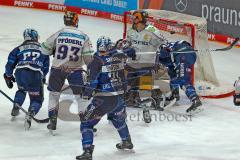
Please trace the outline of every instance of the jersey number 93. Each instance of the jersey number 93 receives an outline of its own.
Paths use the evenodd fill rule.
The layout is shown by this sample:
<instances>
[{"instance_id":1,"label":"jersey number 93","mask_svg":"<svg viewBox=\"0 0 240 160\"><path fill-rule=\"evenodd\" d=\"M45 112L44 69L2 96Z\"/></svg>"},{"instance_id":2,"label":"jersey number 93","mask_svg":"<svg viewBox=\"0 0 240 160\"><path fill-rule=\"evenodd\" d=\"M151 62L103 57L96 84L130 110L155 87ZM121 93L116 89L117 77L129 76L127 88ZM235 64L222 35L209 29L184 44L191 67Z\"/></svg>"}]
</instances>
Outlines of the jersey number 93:
<instances>
[{"instance_id":1,"label":"jersey number 93","mask_svg":"<svg viewBox=\"0 0 240 160\"><path fill-rule=\"evenodd\" d=\"M58 59L62 60L68 57L68 55L67 57L68 53L70 53L69 56L69 61L75 61L75 62L79 60L79 56L77 55L80 50L80 48L72 46L71 47L66 45L62 45L58 47L58 51L57 58Z\"/></svg>"}]
</instances>

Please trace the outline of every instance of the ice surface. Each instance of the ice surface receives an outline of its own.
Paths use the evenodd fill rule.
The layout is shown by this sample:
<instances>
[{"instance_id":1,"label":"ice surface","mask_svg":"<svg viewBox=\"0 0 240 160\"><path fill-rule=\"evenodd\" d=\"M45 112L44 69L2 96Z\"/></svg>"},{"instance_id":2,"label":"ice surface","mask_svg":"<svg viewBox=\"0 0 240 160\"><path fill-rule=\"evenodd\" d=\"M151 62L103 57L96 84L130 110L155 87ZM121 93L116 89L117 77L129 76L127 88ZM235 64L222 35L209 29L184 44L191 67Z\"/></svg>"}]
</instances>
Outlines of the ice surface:
<instances>
[{"instance_id":1,"label":"ice surface","mask_svg":"<svg viewBox=\"0 0 240 160\"><path fill-rule=\"evenodd\" d=\"M167 112L160 117L159 112L153 112L158 119L147 126L144 122L135 117L142 112L134 109L128 109L128 122L133 142L135 146L134 152L120 152L115 149L115 145L119 140L117 133L104 117L98 126L98 132L94 144L96 145L94 155L94 159L101 160L236 160L240 159L240 108L234 106L231 97L219 100L203 100L205 111L192 119L181 117L179 121L172 121L172 117L176 115L171 112ZM0 102L1 106L0 117L0 160L72 160L82 152L81 147L81 136L79 130L79 122L68 122L59 120L58 129L58 135L54 137L49 135L45 125L40 125L33 122L32 128L28 131L24 130L23 125L24 113L19 117L15 123L10 121L10 113L12 105L6 98L0 95ZM5 7L0 6L0 67L1 65L0 75L4 74L4 67L8 54L11 50L22 42L22 32L27 27L35 28L39 33L42 41L55 32L63 26L62 13L50 12L35 10ZM114 41L122 37L122 27L121 23L114 22L107 20L84 16L80 16L79 24L79 28L88 33L93 42L94 46L98 37L102 35L110 36ZM217 52L213 54L214 64L219 79L229 83L233 83L239 75L240 61L239 49L235 48L224 53ZM181 104L168 110L176 112L183 113L189 104L189 102L184 95ZM48 92L46 90L44 106L37 117L44 119L47 115ZM13 97L16 90L16 85L12 90L8 90L2 77L1 82L1 89ZM216 43L211 43L211 48L220 48L224 46ZM29 101L28 98L24 104L24 108L27 109ZM73 104L71 109L74 113L76 106ZM169 120L158 120L164 118L168 117Z\"/></svg>"}]
</instances>

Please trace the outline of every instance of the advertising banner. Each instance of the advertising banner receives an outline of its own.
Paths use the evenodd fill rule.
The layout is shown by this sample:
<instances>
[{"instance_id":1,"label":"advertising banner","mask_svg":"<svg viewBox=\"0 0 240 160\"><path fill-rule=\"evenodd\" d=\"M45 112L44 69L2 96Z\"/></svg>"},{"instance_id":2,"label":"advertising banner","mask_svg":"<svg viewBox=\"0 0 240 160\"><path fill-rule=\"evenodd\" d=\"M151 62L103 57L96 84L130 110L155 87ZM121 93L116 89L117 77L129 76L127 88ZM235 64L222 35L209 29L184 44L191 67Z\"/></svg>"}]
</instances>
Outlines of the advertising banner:
<instances>
[{"instance_id":1,"label":"advertising banner","mask_svg":"<svg viewBox=\"0 0 240 160\"><path fill-rule=\"evenodd\" d=\"M28 8L42 9L52 11L58 11L62 12L66 9L71 10L83 15L91 16L108 19L116 21L123 21L123 12L136 9L139 7L141 9L161 9L174 11L184 13L201 17L205 17L208 21L208 32L209 40L218 41L226 43L230 43L234 40L233 37L240 37L239 31L240 23L240 5L240 0L193 0L128 0L0 0L0 5ZM240 43L237 45L240 46Z\"/></svg>"},{"instance_id":2,"label":"advertising banner","mask_svg":"<svg viewBox=\"0 0 240 160\"><path fill-rule=\"evenodd\" d=\"M133 10L138 8L138 0L65 0L65 5L68 6L72 6L89 9L101 11L108 12L121 15L126 11Z\"/></svg>"},{"instance_id":3,"label":"advertising banner","mask_svg":"<svg viewBox=\"0 0 240 160\"><path fill-rule=\"evenodd\" d=\"M40 2L47 3L60 4L64 4L65 0L29 0L27 1Z\"/></svg>"},{"instance_id":4,"label":"advertising banner","mask_svg":"<svg viewBox=\"0 0 240 160\"><path fill-rule=\"evenodd\" d=\"M240 1L238 0L157 0L159 1L153 0L139 0L139 7L145 9L149 8L154 9L161 9L174 11L188 14L206 18L208 22L208 31L212 33L230 36L233 37L239 37L240 35Z\"/></svg>"}]
</instances>

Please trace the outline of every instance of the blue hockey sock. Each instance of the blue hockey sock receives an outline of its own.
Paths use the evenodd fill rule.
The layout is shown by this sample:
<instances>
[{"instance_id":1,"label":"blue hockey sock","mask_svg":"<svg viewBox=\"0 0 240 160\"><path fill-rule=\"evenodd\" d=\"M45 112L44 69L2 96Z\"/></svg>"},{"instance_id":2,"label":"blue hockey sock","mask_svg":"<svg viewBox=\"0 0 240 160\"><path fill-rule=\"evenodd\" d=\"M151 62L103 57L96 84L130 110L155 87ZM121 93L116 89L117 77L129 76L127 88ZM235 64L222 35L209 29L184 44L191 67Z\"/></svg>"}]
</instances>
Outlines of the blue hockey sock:
<instances>
[{"instance_id":1,"label":"blue hockey sock","mask_svg":"<svg viewBox=\"0 0 240 160\"><path fill-rule=\"evenodd\" d=\"M115 128L117 129L120 136L122 140L126 140L129 136L129 132L127 124L126 125L125 119L123 120L124 119L119 120L113 119L112 122Z\"/></svg>"},{"instance_id":2,"label":"blue hockey sock","mask_svg":"<svg viewBox=\"0 0 240 160\"><path fill-rule=\"evenodd\" d=\"M21 90L18 90L15 95L14 102L21 106L22 106L23 102L24 103L26 96L26 92Z\"/></svg>"},{"instance_id":3,"label":"blue hockey sock","mask_svg":"<svg viewBox=\"0 0 240 160\"><path fill-rule=\"evenodd\" d=\"M82 143L83 149L92 146L94 137L93 129L95 125L100 121L98 120L89 120L91 121L87 121L81 122L80 129L80 130L82 134Z\"/></svg>"}]
</instances>

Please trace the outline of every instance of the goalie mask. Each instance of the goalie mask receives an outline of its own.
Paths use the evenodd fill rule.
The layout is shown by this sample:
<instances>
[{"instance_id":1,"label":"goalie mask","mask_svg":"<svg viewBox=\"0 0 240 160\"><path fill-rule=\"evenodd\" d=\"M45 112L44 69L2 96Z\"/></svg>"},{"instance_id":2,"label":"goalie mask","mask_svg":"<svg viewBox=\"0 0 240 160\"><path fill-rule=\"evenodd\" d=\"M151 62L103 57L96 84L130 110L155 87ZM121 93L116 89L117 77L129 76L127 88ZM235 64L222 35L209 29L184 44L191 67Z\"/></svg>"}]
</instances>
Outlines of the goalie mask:
<instances>
[{"instance_id":1,"label":"goalie mask","mask_svg":"<svg viewBox=\"0 0 240 160\"><path fill-rule=\"evenodd\" d=\"M67 26L71 26L78 27L78 23L79 19L78 18L78 14L74 12L69 11L65 11L64 18L64 24Z\"/></svg>"},{"instance_id":2,"label":"goalie mask","mask_svg":"<svg viewBox=\"0 0 240 160\"><path fill-rule=\"evenodd\" d=\"M108 37L103 36L101 37L97 40L97 51L100 52L106 52L112 49L113 46L112 43L111 39Z\"/></svg>"},{"instance_id":3,"label":"goalie mask","mask_svg":"<svg viewBox=\"0 0 240 160\"><path fill-rule=\"evenodd\" d=\"M147 23L148 15L148 13L146 11L142 10L136 10L138 11L134 11L132 15L133 23L134 24L142 23L145 24Z\"/></svg>"},{"instance_id":4,"label":"goalie mask","mask_svg":"<svg viewBox=\"0 0 240 160\"><path fill-rule=\"evenodd\" d=\"M38 41L39 37L38 32L36 30L28 28L29 29L25 29L23 33L24 41Z\"/></svg>"}]
</instances>

